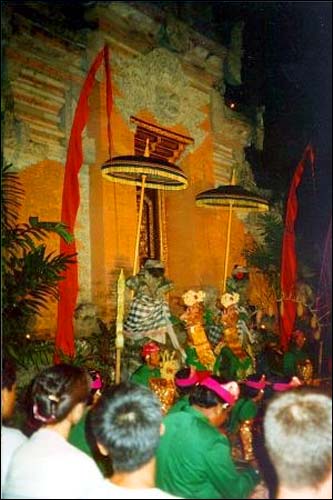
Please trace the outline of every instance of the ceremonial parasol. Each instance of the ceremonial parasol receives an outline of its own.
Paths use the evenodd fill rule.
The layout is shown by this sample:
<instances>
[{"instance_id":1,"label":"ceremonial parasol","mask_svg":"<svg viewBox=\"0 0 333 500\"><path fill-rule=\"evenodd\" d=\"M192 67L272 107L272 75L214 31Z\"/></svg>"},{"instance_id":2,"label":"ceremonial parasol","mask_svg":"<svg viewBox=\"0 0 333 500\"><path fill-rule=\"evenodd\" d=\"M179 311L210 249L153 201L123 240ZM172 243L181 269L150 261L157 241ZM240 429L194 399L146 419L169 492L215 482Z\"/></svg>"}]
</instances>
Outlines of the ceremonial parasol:
<instances>
[{"instance_id":1,"label":"ceremonial parasol","mask_svg":"<svg viewBox=\"0 0 333 500\"><path fill-rule=\"evenodd\" d=\"M110 181L139 186L141 187L139 210L137 224L133 271L134 276L138 271L138 266L139 248L144 196L145 187L164 190L179 190L187 188L187 177L178 166L167 161L149 156L149 138L146 142L144 156L136 155L120 156L111 158L102 165L102 175ZM116 376L116 383L120 382L120 362L121 350L123 345L122 328L120 332L120 319L117 324L117 332L116 345L117 349ZM118 307L124 301L118 296Z\"/></svg>"},{"instance_id":2,"label":"ceremonial parasol","mask_svg":"<svg viewBox=\"0 0 333 500\"><path fill-rule=\"evenodd\" d=\"M166 190L181 190L186 188L188 184L186 176L179 167L165 160L149 157L149 139L147 139L145 151L143 156L136 155L120 156L110 159L102 165L102 175L110 181L139 186L141 187L140 203L139 208L136 237L133 271L134 276L138 270L138 259L140 235L143 208L144 192L146 187L148 188Z\"/></svg>"},{"instance_id":3,"label":"ceremonial parasol","mask_svg":"<svg viewBox=\"0 0 333 500\"><path fill-rule=\"evenodd\" d=\"M240 186L235 184L235 175L233 170L231 184L227 185L222 185L216 188L199 193L196 197L196 204L200 207L220 207L228 209L228 219L224 271L222 292L225 292L226 286L227 273L229 256L230 242L232 215L233 208L243 211L259 211L263 212L269 210L269 202L258 195L247 190Z\"/></svg>"}]
</instances>

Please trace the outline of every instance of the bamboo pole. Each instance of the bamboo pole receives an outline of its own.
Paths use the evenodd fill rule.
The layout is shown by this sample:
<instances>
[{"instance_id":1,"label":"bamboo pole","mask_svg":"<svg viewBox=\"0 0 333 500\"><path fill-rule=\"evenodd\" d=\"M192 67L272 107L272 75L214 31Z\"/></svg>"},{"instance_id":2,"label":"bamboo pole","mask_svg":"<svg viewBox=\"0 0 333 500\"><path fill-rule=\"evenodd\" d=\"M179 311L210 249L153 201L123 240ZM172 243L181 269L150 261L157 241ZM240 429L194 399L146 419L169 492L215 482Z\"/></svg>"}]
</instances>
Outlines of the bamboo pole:
<instances>
[{"instance_id":1,"label":"bamboo pole","mask_svg":"<svg viewBox=\"0 0 333 500\"><path fill-rule=\"evenodd\" d=\"M143 206L144 197L145 185L146 175L143 175L142 178L141 190L140 201L138 218L137 225L136 241L135 246L134 264L133 267L133 275L136 275L138 271L138 266L139 248L141 229Z\"/></svg>"},{"instance_id":2,"label":"bamboo pole","mask_svg":"<svg viewBox=\"0 0 333 500\"><path fill-rule=\"evenodd\" d=\"M123 269L121 269L117 284L117 308L116 331L116 367L115 382L116 384L120 383L121 365L121 352L123 348L124 344L123 329L124 305L125 295L125 279Z\"/></svg>"},{"instance_id":3,"label":"bamboo pole","mask_svg":"<svg viewBox=\"0 0 333 500\"><path fill-rule=\"evenodd\" d=\"M226 251L225 255L224 272L223 281L222 292L223 294L226 290L226 282L227 278L228 262L229 258L230 242L231 231L232 213L233 203L234 202L230 201L228 217L227 237L226 244Z\"/></svg>"}]
</instances>

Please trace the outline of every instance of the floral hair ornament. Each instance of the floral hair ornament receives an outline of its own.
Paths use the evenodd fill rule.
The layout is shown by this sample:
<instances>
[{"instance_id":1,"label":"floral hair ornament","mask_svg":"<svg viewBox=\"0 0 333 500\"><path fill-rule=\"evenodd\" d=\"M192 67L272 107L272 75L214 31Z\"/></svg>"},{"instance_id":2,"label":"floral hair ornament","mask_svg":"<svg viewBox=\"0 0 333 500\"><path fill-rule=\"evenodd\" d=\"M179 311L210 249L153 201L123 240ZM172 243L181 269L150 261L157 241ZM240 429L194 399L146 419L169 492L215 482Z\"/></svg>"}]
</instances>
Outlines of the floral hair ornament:
<instances>
[{"instance_id":1,"label":"floral hair ornament","mask_svg":"<svg viewBox=\"0 0 333 500\"><path fill-rule=\"evenodd\" d=\"M221 302L222 306L226 309L231 306L234 305L235 305L239 302L240 296L238 293L235 292L231 293L227 292L223 294L221 298Z\"/></svg>"},{"instance_id":2,"label":"floral hair ornament","mask_svg":"<svg viewBox=\"0 0 333 500\"><path fill-rule=\"evenodd\" d=\"M101 374L96 370L92 369L91 368L88 372L91 379L90 385L90 389L93 390L97 390L95 391L102 389L103 385L103 382Z\"/></svg>"},{"instance_id":3,"label":"floral hair ornament","mask_svg":"<svg viewBox=\"0 0 333 500\"><path fill-rule=\"evenodd\" d=\"M175 382L176 386L183 387L188 387L199 383L200 384L202 380L206 379L212 373L209 371L197 371L192 367L191 366L190 373L190 374L188 378L179 378L175 377Z\"/></svg>"},{"instance_id":4,"label":"floral hair ornament","mask_svg":"<svg viewBox=\"0 0 333 500\"><path fill-rule=\"evenodd\" d=\"M56 416L52 414L50 417L45 417L39 413L38 409L38 405L35 403L33 406L33 415L35 419L47 424L50 423L54 422L56 420ZM49 398L50 400L50 397Z\"/></svg>"},{"instance_id":5,"label":"floral hair ornament","mask_svg":"<svg viewBox=\"0 0 333 500\"><path fill-rule=\"evenodd\" d=\"M207 377L207 378L200 382L200 385L206 387L212 391L216 394L227 403L233 406L237 400L239 396L240 391L237 382L232 381L225 384L221 384L211 377Z\"/></svg>"},{"instance_id":6,"label":"floral hair ornament","mask_svg":"<svg viewBox=\"0 0 333 500\"><path fill-rule=\"evenodd\" d=\"M192 306L197 303L204 302L206 294L204 291L200 290L196 292L197 291L192 290L188 290L187 292L182 295L183 300L185 305L188 306Z\"/></svg>"}]
</instances>

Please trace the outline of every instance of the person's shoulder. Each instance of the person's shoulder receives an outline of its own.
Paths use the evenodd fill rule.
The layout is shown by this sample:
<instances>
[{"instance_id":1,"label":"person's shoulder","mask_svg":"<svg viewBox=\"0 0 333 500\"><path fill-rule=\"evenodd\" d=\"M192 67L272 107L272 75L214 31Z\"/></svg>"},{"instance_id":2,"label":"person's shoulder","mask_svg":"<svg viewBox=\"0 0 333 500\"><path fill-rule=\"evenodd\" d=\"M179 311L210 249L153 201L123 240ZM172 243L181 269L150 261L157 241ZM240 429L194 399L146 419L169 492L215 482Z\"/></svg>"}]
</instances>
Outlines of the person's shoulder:
<instances>
[{"instance_id":1,"label":"person's shoulder","mask_svg":"<svg viewBox=\"0 0 333 500\"><path fill-rule=\"evenodd\" d=\"M28 440L28 438L21 430L14 428L5 426L1 426L1 436L2 440L5 439L6 441L9 440L15 442L22 442L22 443Z\"/></svg>"}]
</instances>

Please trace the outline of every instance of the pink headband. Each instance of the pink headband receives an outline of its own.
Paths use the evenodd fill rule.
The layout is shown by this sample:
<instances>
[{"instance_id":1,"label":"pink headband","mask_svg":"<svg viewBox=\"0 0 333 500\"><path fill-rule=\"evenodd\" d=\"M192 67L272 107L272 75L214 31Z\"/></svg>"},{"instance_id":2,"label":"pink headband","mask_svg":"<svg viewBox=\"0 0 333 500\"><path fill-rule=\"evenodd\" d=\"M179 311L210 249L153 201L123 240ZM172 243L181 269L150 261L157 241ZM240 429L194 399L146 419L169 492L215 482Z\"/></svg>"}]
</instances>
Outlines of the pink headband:
<instances>
[{"instance_id":1,"label":"pink headband","mask_svg":"<svg viewBox=\"0 0 333 500\"><path fill-rule=\"evenodd\" d=\"M267 384L265 377L265 375L263 375L259 381L254 381L246 380L245 383L246 386L255 389L260 390L264 390Z\"/></svg>"},{"instance_id":2,"label":"pink headband","mask_svg":"<svg viewBox=\"0 0 333 500\"><path fill-rule=\"evenodd\" d=\"M175 377L175 384L180 387L188 387L196 384L199 383L210 375L212 373L209 371L196 371L191 369L190 376L187 378L182 379Z\"/></svg>"},{"instance_id":3,"label":"pink headband","mask_svg":"<svg viewBox=\"0 0 333 500\"><path fill-rule=\"evenodd\" d=\"M291 381L288 382L290 383L274 383L272 386L273 390L279 392L281 392L289 390L299 386L302 385L301 381L297 378L299 377L292 377Z\"/></svg>"},{"instance_id":4,"label":"pink headband","mask_svg":"<svg viewBox=\"0 0 333 500\"><path fill-rule=\"evenodd\" d=\"M229 388L231 388L231 384L235 384L232 382L230 382L226 384L219 384L217 381L210 377L206 377L201 383L200 381L200 385L206 387L211 390L229 404L232 405L235 403L238 398L238 396L232 394Z\"/></svg>"}]
</instances>

